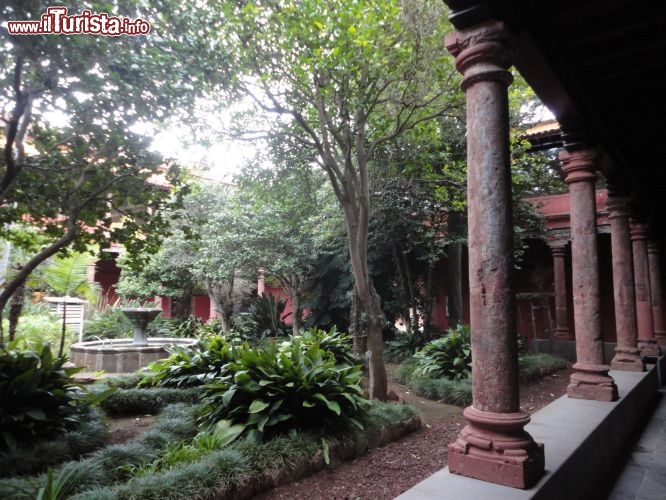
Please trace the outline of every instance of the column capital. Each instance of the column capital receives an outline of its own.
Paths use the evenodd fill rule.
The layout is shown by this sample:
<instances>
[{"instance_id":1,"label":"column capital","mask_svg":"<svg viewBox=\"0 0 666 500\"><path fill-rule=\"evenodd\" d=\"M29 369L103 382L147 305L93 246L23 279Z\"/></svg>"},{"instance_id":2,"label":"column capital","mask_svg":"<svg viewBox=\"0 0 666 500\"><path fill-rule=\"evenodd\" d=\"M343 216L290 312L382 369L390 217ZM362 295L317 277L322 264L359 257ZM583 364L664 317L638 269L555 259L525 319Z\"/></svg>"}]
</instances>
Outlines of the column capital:
<instances>
[{"instance_id":1,"label":"column capital","mask_svg":"<svg viewBox=\"0 0 666 500\"><path fill-rule=\"evenodd\" d=\"M648 240L647 247L648 254L652 254L659 255L660 251L660 244L653 240Z\"/></svg>"},{"instance_id":2,"label":"column capital","mask_svg":"<svg viewBox=\"0 0 666 500\"><path fill-rule=\"evenodd\" d=\"M621 218L619 217L628 218L630 215L630 210L629 203L630 199L628 195L622 194L609 190L606 202L606 207L609 212L609 218Z\"/></svg>"},{"instance_id":3,"label":"column capital","mask_svg":"<svg viewBox=\"0 0 666 500\"><path fill-rule=\"evenodd\" d=\"M647 223L640 221L635 220L631 220L630 229L631 241L646 241L648 238L647 233L648 235L648 227Z\"/></svg>"},{"instance_id":4,"label":"column capital","mask_svg":"<svg viewBox=\"0 0 666 500\"><path fill-rule=\"evenodd\" d=\"M596 179L596 167L598 155L593 148L579 148L581 149L563 150L559 153L559 158L562 164L562 169L566 176L564 182L568 184L585 181L592 182Z\"/></svg>"},{"instance_id":5,"label":"column capital","mask_svg":"<svg viewBox=\"0 0 666 500\"><path fill-rule=\"evenodd\" d=\"M551 252L554 257L557 256L565 256L566 254L566 244L551 244L553 245L549 245Z\"/></svg>"},{"instance_id":6,"label":"column capital","mask_svg":"<svg viewBox=\"0 0 666 500\"><path fill-rule=\"evenodd\" d=\"M513 63L515 52L510 34L503 21L490 20L470 28L450 33L445 38L445 44L448 51L455 56L456 69L464 76L461 86L464 91L473 84L479 81L496 81L508 86L514 80L508 69Z\"/></svg>"}]
</instances>

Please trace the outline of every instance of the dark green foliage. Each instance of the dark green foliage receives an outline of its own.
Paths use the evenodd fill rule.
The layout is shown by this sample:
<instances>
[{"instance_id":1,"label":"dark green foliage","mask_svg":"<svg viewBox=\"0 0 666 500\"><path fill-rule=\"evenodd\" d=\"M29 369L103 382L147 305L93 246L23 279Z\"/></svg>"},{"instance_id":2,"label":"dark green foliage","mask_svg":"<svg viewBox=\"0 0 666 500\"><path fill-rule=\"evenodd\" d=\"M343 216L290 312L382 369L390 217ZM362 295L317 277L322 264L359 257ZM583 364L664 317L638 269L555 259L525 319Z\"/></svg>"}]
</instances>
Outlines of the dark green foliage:
<instances>
[{"instance_id":1,"label":"dark green foliage","mask_svg":"<svg viewBox=\"0 0 666 500\"><path fill-rule=\"evenodd\" d=\"M0 453L0 476L3 476L32 473L45 470L47 465L54 465L101 447L106 443L108 432L99 412L95 410L90 410L76 427L71 431L65 432L50 440L44 441L38 441L31 445L14 450Z\"/></svg>"},{"instance_id":2,"label":"dark green foliage","mask_svg":"<svg viewBox=\"0 0 666 500\"><path fill-rule=\"evenodd\" d=\"M49 345L45 344L37 351L23 351L11 350L0 353L0 445L0 449L14 449L19 445L41 439L47 439L76 426L92 401L90 394L78 386L72 384L71 376L80 368L63 368L66 358L53 358Z\"/></svg>"},{"instance_id":3,"label":"dark green foliage","mask_svg":"<svg viewBox=\"0 0 666 500\"><path fill-rule=\"evenodd\" d=\"M460 325L455 330L450 328L444 336L428 343L414 356L418 362L413 375L420 377L437 378L442 377L454 380L466 379L471 374L471 342L469 326Z\"/></svg>"},{"instance_id":4,"label":"dark green foliage","mask_svg":"<svg viewBox=\"0 0 666 500\"><path fill-rule=\"evenodd\" d=\"M127 374L121 374L113 377L105 378L101 384L102 385L106 385L110 387L114 387L122 389L136 388L145 376L140 373L129 373Z\"/></svg>"},{"instance_id":5,"label":"dark green foliage","mask_svg":"<svg viewBox=\"0 0 666 500\"><path fill-rule=\"evenodd\" d=\"M472 400L471 383L469 379L452 380L445 378L425 375L420 377L416 371L418 363L416 357L404 361L398 369L396 375L399 382L408 385L412 391L419 395L427 398L441 401L445 403L463 406L470 404ZM519 378L522 383L529 383L561 369L566 368L567 364L566 360L547 354L519 355Z\"/></svg>"},{"instance_id":6,"label":"dark green foliage","mask_svg":"<svg viewBox=\"0 0 666 500\"><path fill-rule=\"evenodd\" d=\"M541 354L519 355L519 378L522 383L529 383L538 379L567 367L567 360L548 354L543 353Z\"/></svg>"},{"instance_id":7,"label":"dark green foliage","mask_svg":"<svg viewBox=\"0 0 666 500\"><path fill-rule=\"evenodd\" d=\"M242 442L235 444L234 447L244 455L248 457L250 463L253 471L259 473L285 466L295 466L300 464L315 454L321 447L319 440L310 434L299 434L288 436L278 436L264 443Z\"/></svg>"},{"instance_id":8,"label":"dark green foliage","mask_svg":"<svg viewBox=\"0 0 666 500\"><path fill-rule=\"evenodd\" d=\"M401 362L413 356L417 350L423 346L424 341L422 335L417 332L411 335L403 333L399 333L394 340L385 342L385 354L388 361L395 362Z\"/></svg>"},{"instance_id":9,"label":"dark green foliage","mask_svg":"<svg viewBox=\"0 0 666 500\"><path fill-rule=\"evenodd\" d=\"M213 426L224 420L227 430L240 431L253 441L295 429L332 429L351 424L360 425L356 419L362 411L364 400L359 383L361 374L358 366L337 366L331 356L320 348L316 343L306 349L298 338L293 338L290 346L285 346L278 352L277 348L252 349L246 343L236 350L236 359L228 365L229 374L218 381L204 386L205 398L199 421L203 426Z\"/></svg>"},{"instance_id":10,"label":"dark green foliage","mask_svg":"<svg viewBox=\"0 0 666 500\"><path fill-rule=\"evenodd\" d=\"M410 419L418 416L418 411L413 406L401 404L400 405L392 403L373 401L366 413L362 418L362 422L365 428L369 430L376 430L390 426L400 422L405 422Z\"/></svg>"},{"instance_id":11,"label":"dark green foliage","mask_svg":"<svg viewBox=\"0 0 666 500\"><path fill-rule=\"evenodd\" d=\"M223 369L233 358L234 345L224 337L220 336L210 336L197 342L193 347L172 346L164 348L171 354L168 358L154 362L149 365L150 374L141 381L141 385L147 386L178 387L190 387L199 386L212 381L223 374Z\"/></svg>"},{"instance_id":12,"label":"dark green foliage","mask_svg":"<svg viewBox=\"0 0 666 500\"><path fill-rule=\"evenodd\" d=\"M399 383L403 384L407 384L409 380L412 376L417 364L417 360L413 357L405 360L400 364L396 372L396 377Z\"/></svg>"},{"instance_id":13,"label":"dark green foliage","mask_svg":"<svg viewBox=\"0 0 666 500\"><path fill-rule=\"evenodd\" d=\"M119 308L112 307L103 312L95 314L92 319L85 321L84 326L84 340L123 338L131 336L133 331L131 323Z\"/></svg>"},{"instance_id":14,"label":"dark green foliage","mask_svg":"<svg viewBox=\"0 0 666 500\"><path fill-rule=\"evenodd\" d=\"M472 403L472 396L471 381L467 379L452 380L444 378L438 378L420 377L414 376L409 381L409 387L417 394L426 398L440 401L447 404L451 404L461 406L466 406Z\"/></svg>"},{"instance_id":15,"label":"dark green foliage","mask_svg":"<svg viewBox=\"0 0 666 500\"><path fill-rule=\"evenodd\" d=\"M179 338L192 338L197 336L199 332L203 327L204 324L202 320L194 316L189 316L185 319L181 320L176 320L174 326L173 324L172 336Z\"/></svg>"},{"instance_id":16,"label":"dark green foliage","mask_svg":"<svg viewBox=\"0 0 666 500\"><path fill-rule=\"evenodd\" d=\"M183 402L196 402L200 393L195 389L155 388L153 389L136 388L130 389L118 390L101 404L102 409L112 415L126 415L155 414L169 404ZM99 384L90 389L98 391L104 390L104 384Z\"/></svg>"},{"instance_id":17,"label":"dark green foliage","mask_svg":"<svg viewBox=\"0 0 666 500\"><path fill-rule=\"evenodd\" d=\"M367 404L367 411L358 417L364 426L364 431L348 427L334 434L300 433L277 437L265 443L242 441L219 449L220 441L213 435L202 433L195 435L192 407L181 404L167 406L150 431L134 442L106 447L78 462L69 462L52 472L51 485L64 485L67 497L77 500L216 498L225 498L234 487L245 482L258 483L273 471L285 468L294 471L307 471L313 457L321 450L322 442L349 447L361 442L360 450L375 438L384 427L406 422L417 414L415 409L408 406L372 401ZM47 484L48 475L33 478L0 480L0 498L35 498L38 488ZM24 489L28 494L21 497L15 493Z\"/></svg>"},{"instance_id":18,"label":"dark green foliage","mask_svg":"<svg viewBox=\"0 0 666 500\"><path fill-rule=\"evenodd\" d=\"M342 364L351 365L359 363L359 360L354 355L352 338L348 334L338 331L334 325L328 332L324 330L314 327L308 329L301 333L300 338L301 345L306 349L317 343L321 349L331 354L338 365Z\"/></svg>"},{"instance_id":19,"label":"dark green foliage","mask_svg":"<svg viewBox=\"0 0 666 500\"><path fill-rule=\"evenodd\" d=\"M255 299L249 310L249 314L244 319L245 323L245 329L249 327L253 336L264 337L270 336L274 337L286 335L288 329L282 320L282 316L286 305L286 301L270 294L267 294Z\"/></svg>"}]
</instances>

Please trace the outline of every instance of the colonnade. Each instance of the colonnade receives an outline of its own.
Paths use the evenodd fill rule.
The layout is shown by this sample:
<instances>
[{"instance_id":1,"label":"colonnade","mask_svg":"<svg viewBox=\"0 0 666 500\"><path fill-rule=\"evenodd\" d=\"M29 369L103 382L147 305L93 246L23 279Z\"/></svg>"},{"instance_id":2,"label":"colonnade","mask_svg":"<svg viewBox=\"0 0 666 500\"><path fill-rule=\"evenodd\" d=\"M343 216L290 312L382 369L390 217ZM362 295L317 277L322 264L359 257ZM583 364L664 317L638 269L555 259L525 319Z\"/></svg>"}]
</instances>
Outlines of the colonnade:
<instances>
[{"instance_id":1,"label":"colonnade","mask_svg":"<svg viewBox=\"0 0 666 500\"><path fill-rule=\"evenodd\" d=\"M449 34L445 43L463 77L462 84L467 103L468 229L473 402L464 412L468 422L456 442L449 446L449 472L520 488L528 488L538 480L544 469L544 449L524 429L530 418L520 410L519 400L514 287L512 281L513 266L507 87L512 79L509 70L515 56L511 34L502 21L488 20ZM611 363L605 362L602 338L595 194L599 157L594 147L579 140L566 142L559 156L570 196L571 254L574 332L570 332L567 302L565 257L567 241L553 245L556 324L554 339L576 341L576 359L567 392L570 397L611 402L618 398L618 390L609 370L643 371L645 358L660 355L659 342L666 343L666 334L657 244L648 241L648 226L632 209L621 179L609 180L608 208L611 232L617 347Z\"/></svg>"}]
</instances>

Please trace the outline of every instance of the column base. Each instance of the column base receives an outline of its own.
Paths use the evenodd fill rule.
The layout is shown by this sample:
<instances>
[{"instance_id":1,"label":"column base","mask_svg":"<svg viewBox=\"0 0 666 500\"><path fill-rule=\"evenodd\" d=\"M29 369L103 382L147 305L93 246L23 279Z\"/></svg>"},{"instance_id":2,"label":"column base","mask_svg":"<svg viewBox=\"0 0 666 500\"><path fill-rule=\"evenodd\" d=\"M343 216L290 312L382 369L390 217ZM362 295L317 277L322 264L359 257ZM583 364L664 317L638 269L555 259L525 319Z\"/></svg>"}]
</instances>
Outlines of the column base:
<instances>
[{"instance_id":1,"label":"column base","mask_svg":"<svg viewBox=\"0 0 666 500\"><path fill-rule=\"evenodd\" d=\"M567 328L558 328L560 327L556 328L554 332L553 337L554 340L565 341L573 340L573 336L571 335L571 331Z\"/></svg>"},{"instance_id":2,"label":"column base","mask_svg":"<svg viewBox=\"0 0 666 500\"><path fill-rule=\"evenodd\" d=\"M657 357L661 355L661 350L659 345L655 339L638 339L637 344L640 351L640 355L643 357Z\"/></svg>"},{"instance_id":3,"label":"column base","mask_svg":"<svg viewBox=\"0 0 666 500\"><path fill-rule=\"evenodd\" d=\"M610 368L613 370L639 372L645 371L645 363L641 356L638 348L620 347L615 347L615 355L611 363Z\"/></svg>"},{"instance_id":4,"label":"column base","mask_svg":"<svg viewBox=\"0 0 666 500\"><path fill-rule=\"evenodd\" d=\"M567 395L571 398L593 400L610 402L618 399L618 390L613 378L608 375L609 365L591 365L579 363L573 365L574 372L570 378L570 383L567 389Z\"/></svg>"},{"instance_id":5,"label":"column base","mask_svg":"<svg viewBox=\"0 0 666 500\"><path fill-rule=\"evenodd\" d=\"M662 347L666 346L666 331L655 330L654 334L658 345Z\"/></svg>"},{"instance_id":6,"label":"column base","mask_svg":"<svg viewBox=\"0 0 666 500\"><path fill-rule=\"evenodd\" d=\"M536 443L528 433L524 431L524 427L530 420L528 415L522 412L510 413L485 412L469 407L464 410L464 415L470 423L463 429L457 441L449 446L448 464L449 472L515 488L527 489L537 482L544 472L544 445Z\"/></svg>"}]
</instances>

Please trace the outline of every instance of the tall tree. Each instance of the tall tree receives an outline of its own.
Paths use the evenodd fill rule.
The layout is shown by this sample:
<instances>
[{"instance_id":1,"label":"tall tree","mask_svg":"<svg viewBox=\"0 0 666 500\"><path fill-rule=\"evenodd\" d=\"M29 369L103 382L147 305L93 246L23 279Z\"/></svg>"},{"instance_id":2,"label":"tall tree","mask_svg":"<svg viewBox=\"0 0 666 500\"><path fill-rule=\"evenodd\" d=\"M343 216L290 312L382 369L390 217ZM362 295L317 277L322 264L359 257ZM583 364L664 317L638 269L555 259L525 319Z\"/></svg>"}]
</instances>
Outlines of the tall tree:
<instances>
[{"instance_id":1,"label":"tall tree","mask_svg":"<svg viewBox=\"0 0 666 500\"><path fill-rule=\"evenodd\" d=\"M213 100L215 86L225 79L225 54L215 36L223 19L219 16L195 16L177 0L75 0L68 3L69 15L78 15L86 9L92 12L144 20L152 26L149 34L136 36L50 35L11 35L6 27L9 21L39 20L45 9L45 3L35 0L9 0L0 4L0 105L5 123L3 156L0 160L0 228L3 237L11 238L12 225L27 218L50 240L5 285L0 295L0 311L15 290L39 263L72 244L80 251L93 241L103 248L112 241L122 241L130 251L140 254L142 249L154 248L165 226L158 213L170 193L163 186L175 184L174 171L156 155L148 152L149 140L134 132L136 126L149 127L176 121L181 128L195 124L199 97L204 93ZM213 12L206 2L197 2L197 7Z\"/></svg>"},{"instance_id":2,"label":"tall tree","mask_svg":"<svg viewBox=\"0 0 666 500\"><path fill-rule=\"evenodd\" d=\"M239 186L237 195L246 213L246 239L247 265L263 268L264 274L276 278L288 293L293 306L292 321L292 333L297 336L300 332L304 301L303 293L307 286L318 250L327 236L327 219L325 210L333 200L331 189L322 173L308 162L309 158L296 148L285 151L274 151L273 160L282 160L280 164L261 163L257 166L247 168L238 178Z\"/></svg>"},{"instance_id":3,"label":"tall tree","mask_svg":"<svg viewBox=\"0 0 666 500\"><path fill-rule=\"evenodd\" d=\"M240 95L249 96L262 110L288 116L289 132L300 145L315 153L317 162L326 173L344 213L356 294L367 326L367 349L370 396L382 399L386 397L386 375L383 359L382 329L384 322L380 300L372 281L368 266L368 231L371 214L369 170L375 148L428 121L446 114L459 105L460 98L451 97L457 88L453 68L441 41L446 29L442 3L433 1L414 1L363 2L306 0L298 2L243 1L226 4L223 8L226 24L220 34L225 41L235 72L235 88ZM276 127L285 128L283 120L275 122Z\"/></svg>"}]
</instances>

